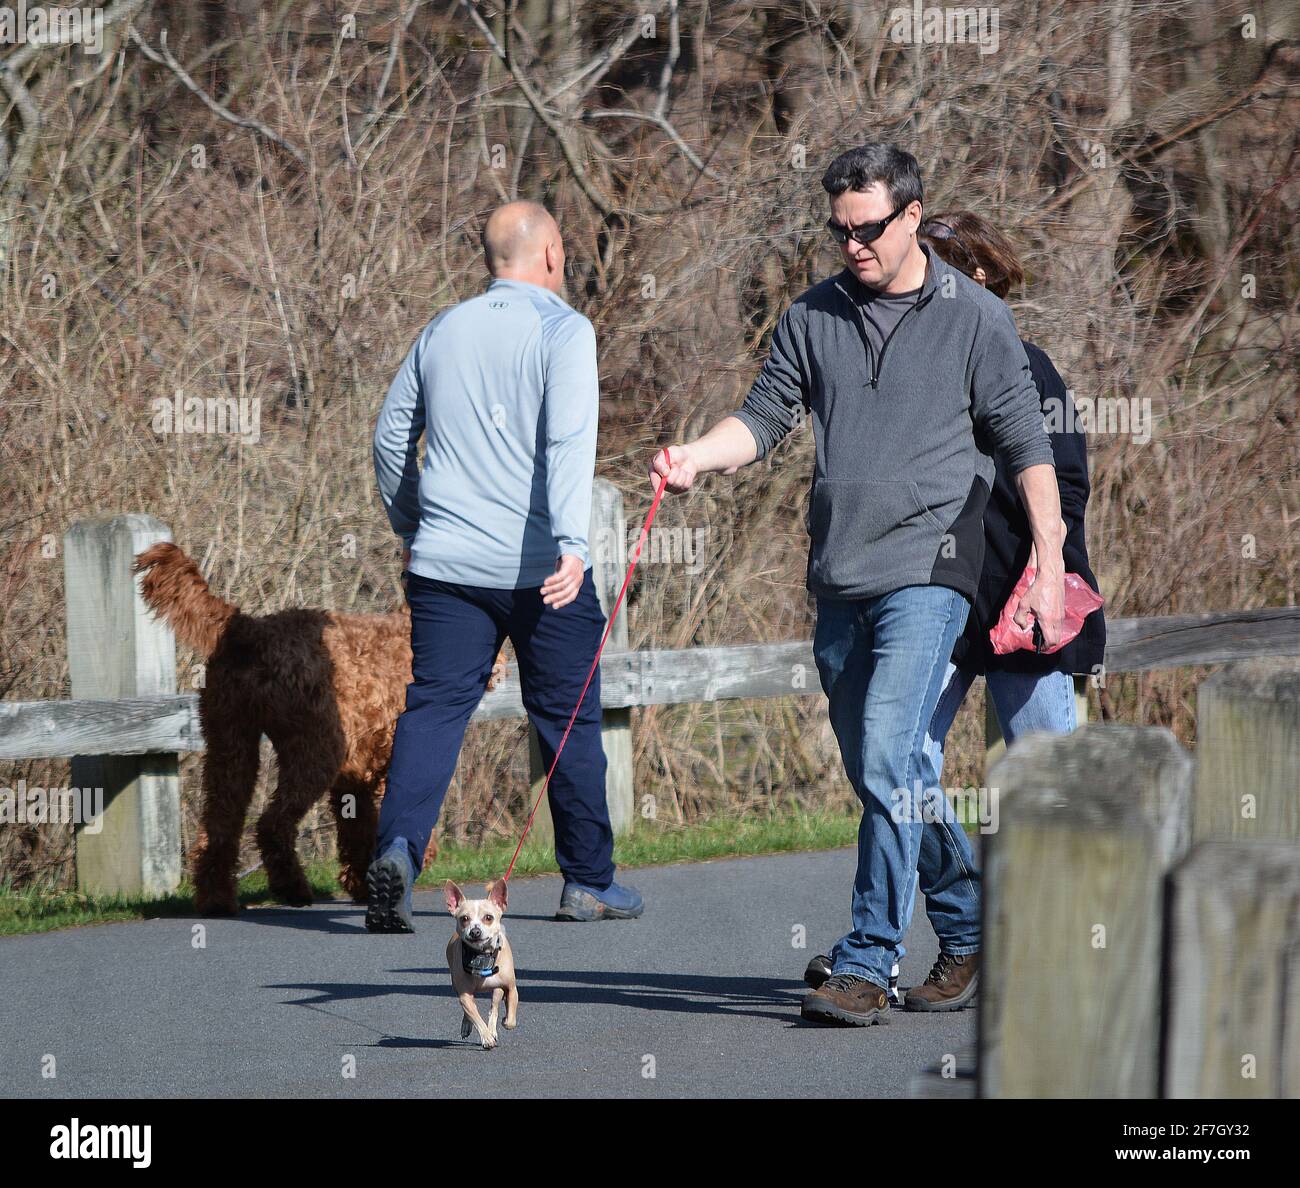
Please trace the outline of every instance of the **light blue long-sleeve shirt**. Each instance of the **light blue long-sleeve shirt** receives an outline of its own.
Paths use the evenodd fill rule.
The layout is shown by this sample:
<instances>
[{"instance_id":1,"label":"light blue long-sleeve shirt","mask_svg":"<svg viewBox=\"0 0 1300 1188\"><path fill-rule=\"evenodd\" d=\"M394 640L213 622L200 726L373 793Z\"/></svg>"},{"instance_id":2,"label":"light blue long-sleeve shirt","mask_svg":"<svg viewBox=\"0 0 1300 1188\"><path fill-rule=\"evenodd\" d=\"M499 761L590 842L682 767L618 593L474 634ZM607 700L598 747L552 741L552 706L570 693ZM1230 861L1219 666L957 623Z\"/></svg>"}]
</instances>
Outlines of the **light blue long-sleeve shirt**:
<instances>
[{"instance_id":1,"label":"light blue long-sleeve shirt","mask_svg":"<svg viewBox=\"0 0 1300 1188\"><path fill-rule=\"evenodd\" d=\"M394 378L379 415L373 438L374 465L380 494L393 528L412 552L409 570L427 578L498 589L538 586L555 570L558 555L571 554L590 566L588 539L598 421L598 378L595 332L589 320L548 289L518 280L494 279L484 293L438 314L420 334ZM417 450L421 432L425 438L425 464L421 472Z\"/></svg>"}]
</instances>

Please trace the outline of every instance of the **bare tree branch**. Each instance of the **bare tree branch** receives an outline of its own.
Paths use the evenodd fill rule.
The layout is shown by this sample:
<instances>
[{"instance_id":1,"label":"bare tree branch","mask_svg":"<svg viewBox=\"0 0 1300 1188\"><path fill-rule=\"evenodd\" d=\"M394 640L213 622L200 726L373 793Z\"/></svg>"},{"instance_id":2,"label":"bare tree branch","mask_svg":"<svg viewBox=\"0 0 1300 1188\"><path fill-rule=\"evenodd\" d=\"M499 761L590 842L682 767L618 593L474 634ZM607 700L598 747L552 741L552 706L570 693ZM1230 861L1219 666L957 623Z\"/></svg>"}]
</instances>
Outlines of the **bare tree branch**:
<instances>
[{"instance_id":1,"label":"bare tree branch","mask_svg":"<svg viewBox=\"0 0 1300 1188\"><path fill-rule=\"evenodd\" d=\"M696 170L717 181L725 181L717 171L706 165L682 138L671 122L658 113L649 113L628 109L599 109L583 113L583 119L620 118L650 123L661 129L672 141Z\"/></svg>"},{"instance_id":2,"label":"bare tree branch","mask_svg":"<svg viewBox=\"0 0 1300 1188\"><path fill-rule=\"evenodd\" d=\"M64 31L72 32L73 25L58 25L59 35L51 39L32 40L0 61L0 85L9 97L20 117L22 128L11 151L0 128L0 166L4 168L0 181L0 276L7 270L13 223L35 155L38 136L42 123L41 111L21 73L43 49L81 43L79 37L63 36ZM108 28L132 16L143 7L147 0L117 0L101 13L102 28Z\"/></svg>"},{"instance_id":3,"label":"bare tree branch","mask_svg":"<svg viewBox=\"0 0 1300 1188\"><path fill-rule=\"evenodd\" d=\"M661 120L665 119L669 100L673 73L681 52L679 23L678 0L670 0L669 25L669 50L661 71L658 89L658 98L653 112Z\"/></svg>"},{"instance_id":4,"label":"bare tree branch","mask_svg":"<svg viewBox=\"0 0 1300 1188\"><path fill-rule=\"evenodd\" d=\"M598 189L578 157L577 147L559 115L549 109L547 105L581 82L582 90L565 101L570 111L576 111L576 105L641 36L641 21L645 15L657 15L667 2L669 9L669 49L660 76L656 106L652 113L627 109L599 110L582 113L581 119L616 118L647 122L659 128L698 172L718 181L725 181L693 151L666 115L673 71L680 56L680 38L677 0L660 0L637 17L626 31L583 67L543 97L525 76L515 57L507 24L505 44L499 42L471 0L460 0L496 55L507 67L532 109L556 139L577 182L590 201L607 217L616 211L615 203Z\"/></svg>"},{"instance_id":5,"label":"bare tree branch","mask_svg":"<svg viewBox=\"0 0 1300 1188\"><path fill-rule=\"evenodd\" d=\"M171 71L178 80L220 118L236 126L252 130L290 154L306 169L308 165L306 156L302 150L282 137L268 126L252 117L241 117L216 101L194 81L167 48L165 29L160 34L159 51L154 51L132 27L129 31L130 38L146 57Z\"/></svg>"},{"instance_id":6,"label":"bare tree branch","mask_svg":"<svg viewBox=\"0 0 1300 1188\"><path fill-rule=\"evenodd\" d=\"M471 0L459 0L462 6L485 37L494 53L506 66L520 90L556 140L575 180L588 200L607 218L617 213L617 205L595 185L578 156L577 148L568 132L548 109L540 96L507 51L497 39Z\"/></svg>"}]
</instances>

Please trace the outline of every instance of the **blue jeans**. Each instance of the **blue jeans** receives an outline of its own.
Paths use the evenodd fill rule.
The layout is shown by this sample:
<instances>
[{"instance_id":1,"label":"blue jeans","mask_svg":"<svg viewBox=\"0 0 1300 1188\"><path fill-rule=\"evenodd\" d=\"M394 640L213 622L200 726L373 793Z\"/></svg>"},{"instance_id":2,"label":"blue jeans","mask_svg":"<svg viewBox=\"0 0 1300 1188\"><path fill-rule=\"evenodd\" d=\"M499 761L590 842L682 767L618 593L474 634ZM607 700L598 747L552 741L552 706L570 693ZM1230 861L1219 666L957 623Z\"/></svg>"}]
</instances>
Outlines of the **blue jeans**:
<instances>
[{"instance_id":1,"label":"blue jeans","mask_svg":"<svg viewBox=\"0 0 1300 1188\"><path fill-rule=\"evenodd\" d=\"M918 866L920 890L925 897L927 914L943 951L956 954L979 948L978 910L980 878L965 831L955 822L924 829L921 856ZM1017 738L1034 730L1068 734L1078 727L1072 676L1065 672L1023 673L994 670L986 675L987 695L991 697L1007 747ZM938 787L942 773L946 737L975 676L949 662L944 676L944 687L933 715L925 743L927 766L934 786ZM974 918L974 931L968 924Z\"/></svg>"},{"instance_id":2,"label":"blue jeans","mask_svg":"<svg viewBox=\"0 0 1300 1188\"><path fill-rule=\"evenodd\" d=\"M514 645L524 706L537 732L543 764L549 769L594 657L606 624L589 568L575 601L559 609L544 606L539 588L495 589L451 583L408 574L407 597L411 612L413 678L407 689L406 708L397 720L386 792L381 806L376 853L380 854L398 838L405 840L414 869L418 871L458 759L466 727L484 692L496 657L507 635ZM613 839L606 801L606 760L601 739L600 672L596 670L549 786L557 862L565 878L603 891L614 880Z\"/></svg>"},{"instance_id":3,"label":"blue jeans","mask_svg":"<svg viewBox=\"0 0 1300 1188\"><path fill-rule=\"evenodd\" d=\"M818 598L814 654L847 775L863 806L852 905L853 929L834 946L831 955L833 973L854 973L887 990L892 965L904 955L903 938L911 922L923 829L923 790L936 784L925 747L928 729L941 693L946 664L971 608L963 594L943 586L911 586L870 598L853 600ZM978 903L964 923L978 936Z\"/></svg>"}]
</instances>

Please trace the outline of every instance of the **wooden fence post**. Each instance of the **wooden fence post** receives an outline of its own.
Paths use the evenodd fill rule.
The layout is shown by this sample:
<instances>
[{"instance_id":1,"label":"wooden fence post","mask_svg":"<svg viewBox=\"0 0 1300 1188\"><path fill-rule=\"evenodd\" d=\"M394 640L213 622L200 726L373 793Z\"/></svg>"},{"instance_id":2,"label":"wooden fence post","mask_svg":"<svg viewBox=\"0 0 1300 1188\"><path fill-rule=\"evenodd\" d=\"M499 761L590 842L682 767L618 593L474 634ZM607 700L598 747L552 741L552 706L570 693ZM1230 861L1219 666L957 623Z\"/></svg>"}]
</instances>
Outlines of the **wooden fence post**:
<instances>
[{"instance_id":1,"label":"wooden fence post","mask_svg":"<svg viewBox=\"0 0 1300 1188\"><path fill-rule=\"evenodd\" d=\"M65 534L64 555L67 654L73 699L112 699L176 693L175 643L171 630L153 618L140 597L132 565L136 554L156 542L171 539L170 529L151 516L135 513L79 521ZM175 890L181 878L180 795L177 754L171 752L134 755L82 755L71 758L72 783L79 789L103 789L105 810L92 828L79 828L75 844L78 887L87 892L159 895Z\"/></svg>"},{"instance_id":2,"label":"wooden fence post","mask_svg":"<svg viewBox=\"0 0 1300 1188\"><path fill-rule=\"evenodd\" d=\"M608 618L626 573L628 561L627 525L622 496L613 483L597 478L593 489L592 542L593 577L602 608ZM634 821L634 770L631 707L605 709L602 714L602 740L607 762L607 801L612 827L616 835L630 831ZM606 647L606 655L627 651L629 640L625 603L614 620Z\"/></svg>"},{"instance_id":3,"label":"wooden fence post","mask_svg":"<svg viewBox=\"0 0 1300 1188\"><path fill-rule=\"evenodd\" d=\"M1199 843L1173 876L1168 971L1169 993L1164 1094L1173 1098L1300 1098L1300 907L1300 844L1257 840L1215 840Z\"/></svg>"},{"instance_id":4,"label":"wooden fence post","mask_svg":"<svg viewBox=\"0 0 1300 1188\"><path fill-rule=\"evenodd\" d=\"M602 609L608 617L617 597L628 563L627 529L622 497L617 488L607 480L599 478L594 482L589 537L589 547L594 581ZM607 762L606 797L611 823L616 836L628 832L634 822L633 745L630 708L609 708L602 712L602 742ZM529 725L530 784L532 797L536 798L545 775L535 730ZM629 649L625 604L614 621L605 650L606 656ZM543 799L534 822L533 832L543 837L553 837L553 825L547 800Z\"/></svg>"},{"instance_id":5,"label":"wooden fence post","mask_svg":"<svg viewBox=\"0 0 1300 1188\"><path fill-rule=\"evenodd\" d=\"M1068 735L1032 734L1016 742L989 775L989 793L997 807L997 826L985 840L978 1071L980 1095L992 1097L1155 1097L1158 1091L1164 874L1184 855L1188 844L1192 761L1166 729L1100 725Z\"/></svg>"},{"instance_id":6,"label":"wooden fence post","mask_svg":"<svg viewBox=\"0 0 1300 1188\"><path fill-rule=\"evenodd\" d=\"M1300 842L1300 661L1293 659L1250 660L1229 665L1199 685L1197 704L1197 765L1193 811L1193 836L1196 841L1212 838L1240 838Z\"/></svg>"}]
</instances>

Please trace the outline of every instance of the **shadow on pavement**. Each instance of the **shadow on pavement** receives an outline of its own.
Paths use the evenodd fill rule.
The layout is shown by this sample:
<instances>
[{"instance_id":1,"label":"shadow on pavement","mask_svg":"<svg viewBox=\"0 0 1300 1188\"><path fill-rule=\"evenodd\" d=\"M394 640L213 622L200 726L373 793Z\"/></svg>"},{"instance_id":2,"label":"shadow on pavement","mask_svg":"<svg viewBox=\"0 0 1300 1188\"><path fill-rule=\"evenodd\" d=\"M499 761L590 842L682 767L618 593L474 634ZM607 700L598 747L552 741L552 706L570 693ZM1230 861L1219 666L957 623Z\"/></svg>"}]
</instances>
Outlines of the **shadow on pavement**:
<instances>
[{"instance_id":1,"label":"shadow on pavement","mask_svg":"<svg viewBox=\"0 0 1300 1188\"><path fill-rule=\"evenodd\" d=\"M523 1004L609 1005L627 1008L693 1014L723 1014L775 1019L787 1023L798 1022L797 1006L805 990L796 983L782 979L665 973L521 970L520 985ZM313 1006L397 995L454 998L446 968L395 969L395 973L428 975L427 985L399 985L367 983L275 983L264 988L311 992L311 997L285 1001L289 1005Z\"/></svg>"},{"instance_id":2,"label":"shadow on pavement","mask_svg":"<svg viewBox=\"0 0 1300 1188\"><path fill-rule=\"evenodd\" d=\"M340 934L364 934L365 906L345 901L318 901L313 905L316 910L273 904L251 907L246 905L236 917L215 917L211 919L273 926L305 931ZM441 936L444 946L451 934L451 923L445 910L423 911L417 907L413 914L416 927L415 937L427 934ZM556 920L553 915L512 913L506 921L526 921L550 923L568 923ZM193 920L202 922L209 918L190 913Z\"/></svg>"}]
</instances>

